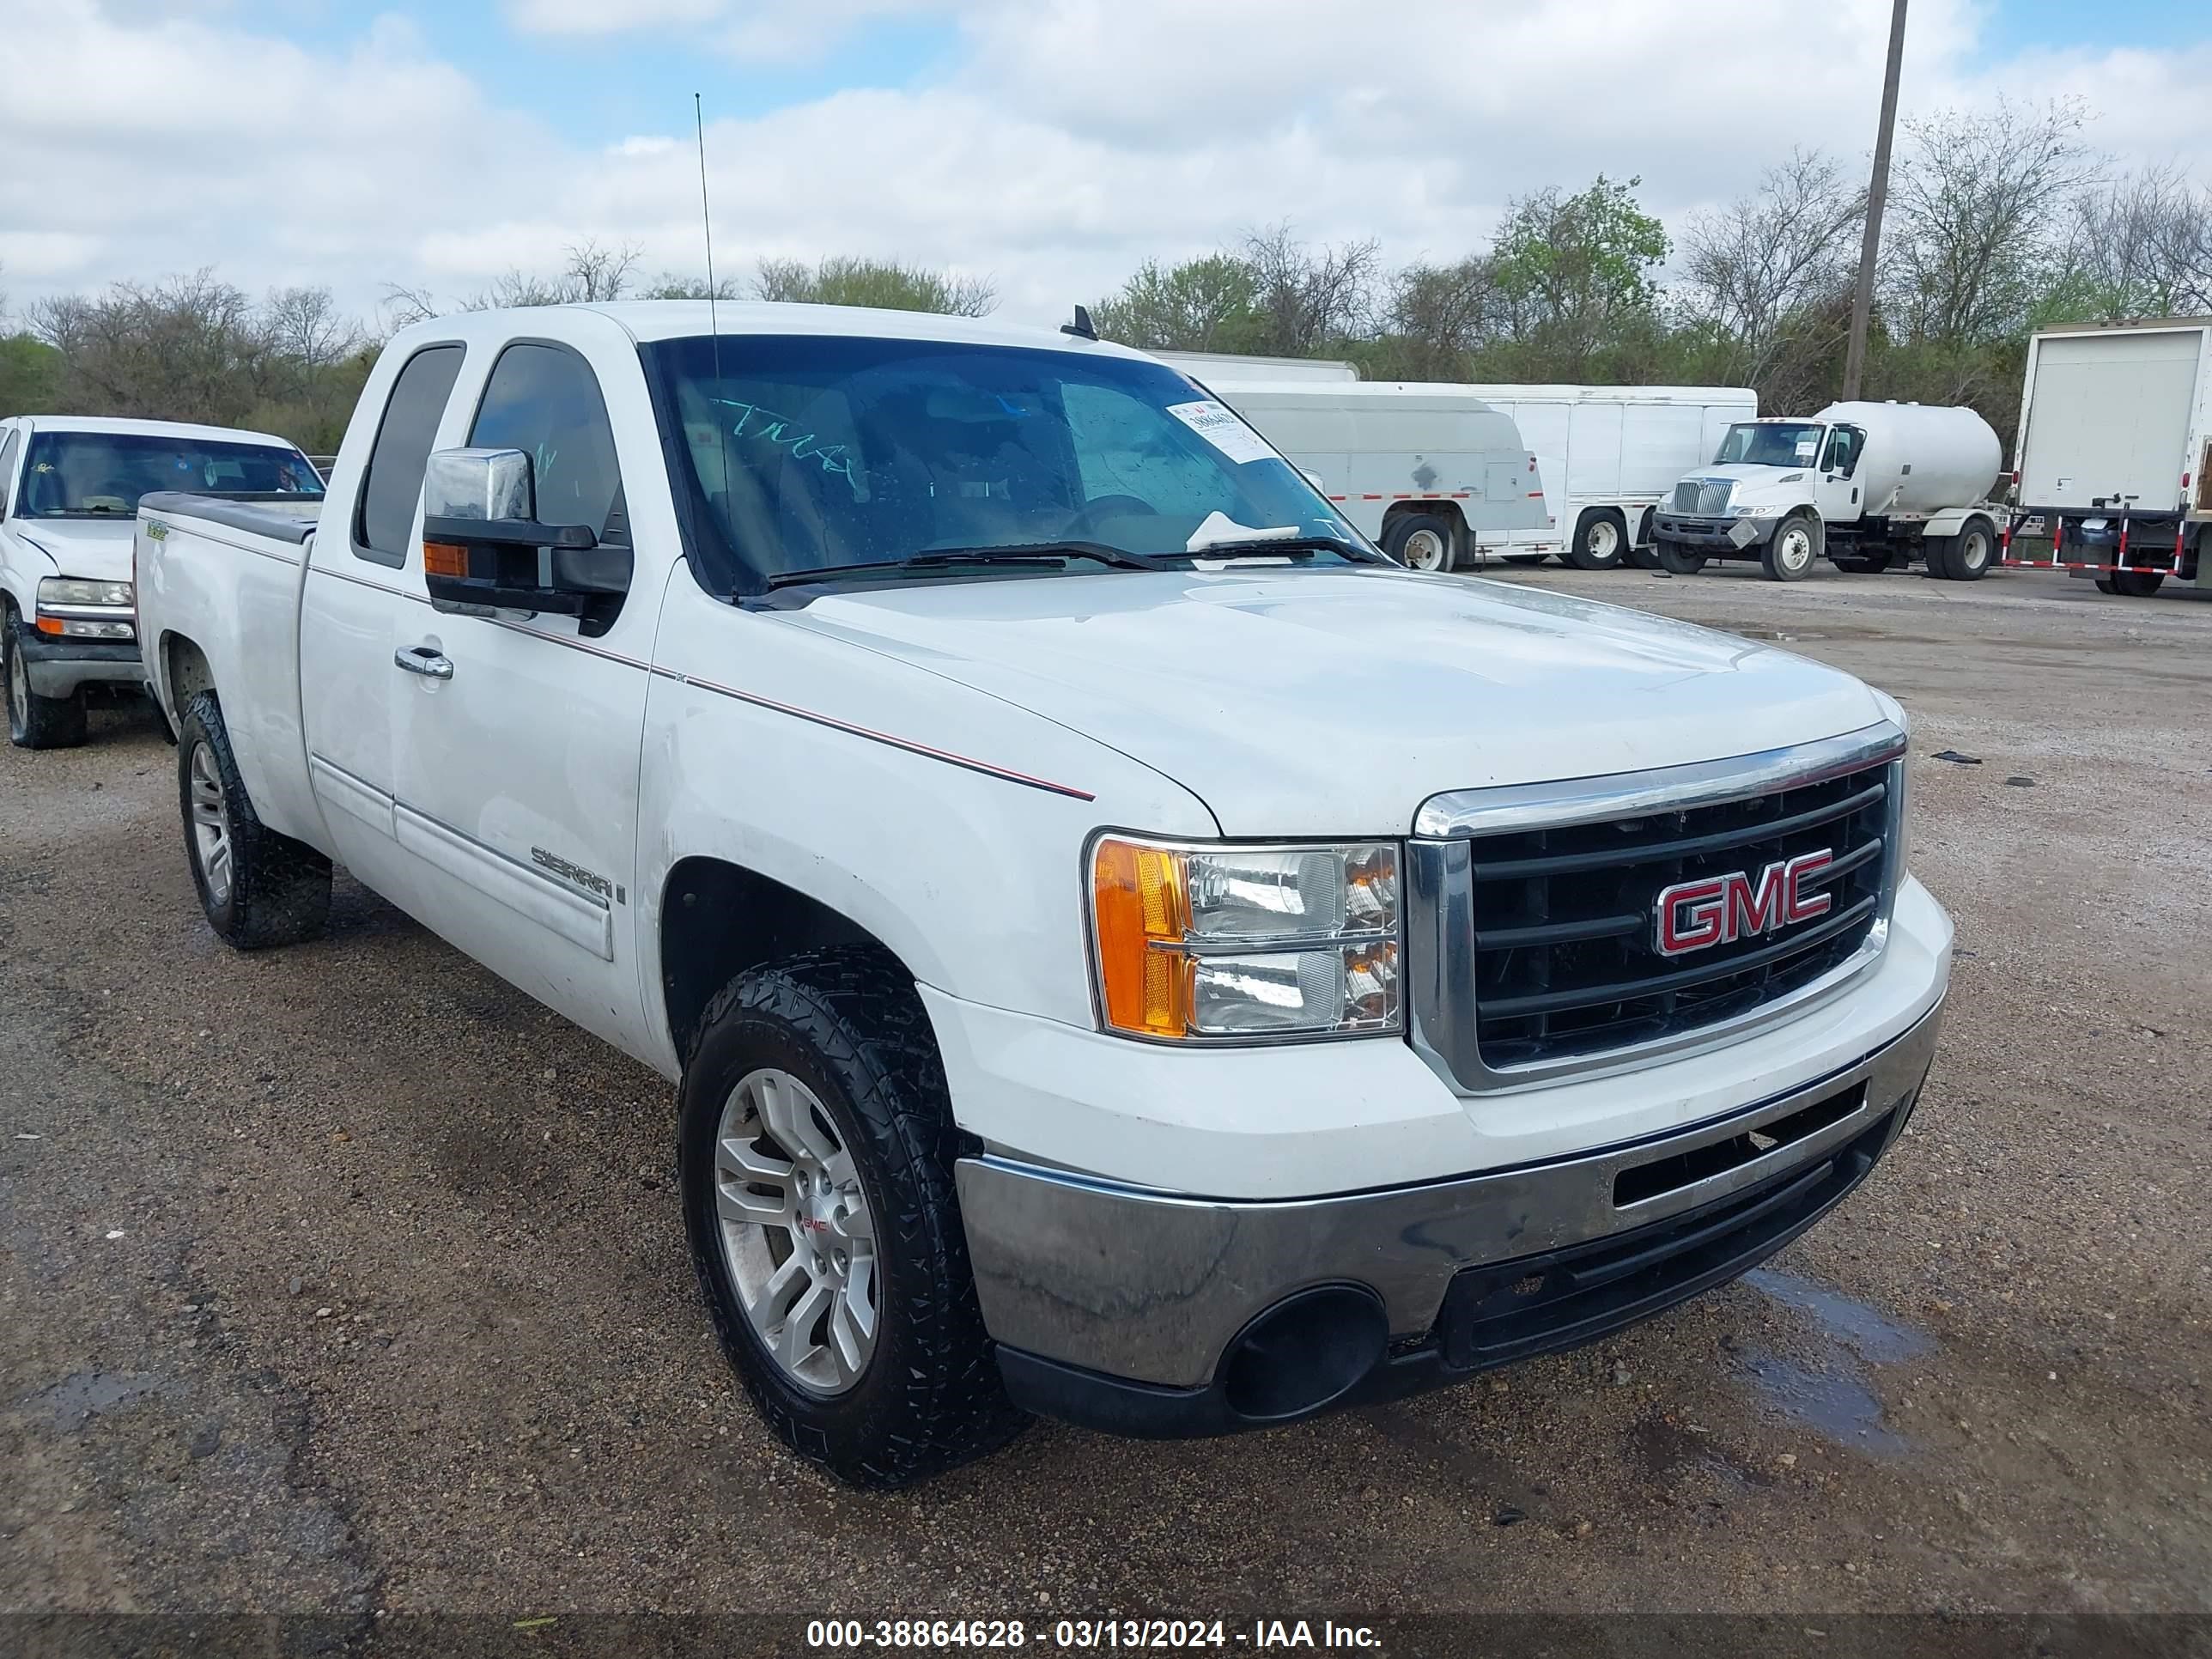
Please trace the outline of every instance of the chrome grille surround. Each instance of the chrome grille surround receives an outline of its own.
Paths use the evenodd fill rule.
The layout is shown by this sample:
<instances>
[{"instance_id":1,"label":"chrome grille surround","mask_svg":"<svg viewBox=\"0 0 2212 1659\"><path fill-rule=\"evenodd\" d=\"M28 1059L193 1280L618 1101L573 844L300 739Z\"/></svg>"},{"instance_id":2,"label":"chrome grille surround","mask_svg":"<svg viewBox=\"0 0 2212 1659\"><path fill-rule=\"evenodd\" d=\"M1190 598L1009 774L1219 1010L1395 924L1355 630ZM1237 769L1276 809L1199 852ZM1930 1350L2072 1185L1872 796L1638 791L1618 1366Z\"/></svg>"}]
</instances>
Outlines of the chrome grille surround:
<instances>
[{"instance_id":1,"label":"chrome grille surround","mask_svg":"<svg viewBox=\"0 0 2212 1659\"><path fill-rule=\"evenodd\" d=\"M1730 759L1553 783L1473 789L1432 796L1418 811L1405 867L1407 1008L1413 1045L1449 1084L1462 1094L1498 1093L1559 1079L1636 1069L1654 1060L1723 1047L1828 1000L1875 966L1885 945L1902 870L1905 732L1885 720L1843 736ZM1883 782L1881 872L1871 917L1850 953L1810 981L1721 1018L1614 1047L1522 1063L1493 1065L1483 1054L1476 904L1476 848L1486 838L1610 823L1729 805L1826 784L1861 773Z\"/></svg>"}]
</instances>

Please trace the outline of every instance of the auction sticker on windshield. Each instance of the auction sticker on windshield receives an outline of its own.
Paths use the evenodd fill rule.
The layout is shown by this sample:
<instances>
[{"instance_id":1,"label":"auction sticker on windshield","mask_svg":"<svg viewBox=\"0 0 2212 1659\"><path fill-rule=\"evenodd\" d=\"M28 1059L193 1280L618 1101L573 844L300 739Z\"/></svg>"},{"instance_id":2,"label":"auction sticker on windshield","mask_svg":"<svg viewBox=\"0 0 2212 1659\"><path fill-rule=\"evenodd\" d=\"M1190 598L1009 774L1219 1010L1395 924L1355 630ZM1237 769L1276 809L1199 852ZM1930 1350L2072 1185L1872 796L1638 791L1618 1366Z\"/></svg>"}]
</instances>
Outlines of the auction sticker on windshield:
<instances>
[{"instance_id":1,"label":"auction sticker on windshield","mask_svg":"<svg viewBox=\"0 0 2212 1659\"><path fill-rule=\"evenodd\" d=\"M1230 409L1215 400L1200 400L1170 406L1167 412L1187 425L1235 464L1273 458L1274 453L1264 440Z\"/></svg>"}]
</instances>

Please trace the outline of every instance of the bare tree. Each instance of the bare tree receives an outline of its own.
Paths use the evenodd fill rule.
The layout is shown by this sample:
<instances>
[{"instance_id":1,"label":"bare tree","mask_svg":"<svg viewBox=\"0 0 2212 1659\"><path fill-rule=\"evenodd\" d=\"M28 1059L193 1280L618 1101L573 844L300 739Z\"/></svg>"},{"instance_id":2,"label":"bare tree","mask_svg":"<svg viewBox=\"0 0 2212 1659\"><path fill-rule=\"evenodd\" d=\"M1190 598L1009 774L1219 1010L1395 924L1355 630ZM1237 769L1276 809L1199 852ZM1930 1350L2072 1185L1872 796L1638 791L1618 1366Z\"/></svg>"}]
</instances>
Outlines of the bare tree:
<instances>
[{"instance_id":1,"label":"bare tree","mask_svg":"<svg viewBox=\"0 0 2212 1659\"><path fill-rule=\"evenodd\" d=\"M2212 193L2200 192L2181 168L2166 166L2151 167L2081 192L2073 204L2070 234L2066 240L2067 265L2051 309L2106 321L2170 314L2212 307Z\"/></svg>"},{"instance_id":2,"label":"bare tree","mask_svg":"<svg viewBox=\"0 0 2212 1659\"><path fill-rule=\"evenodd\" d=\"M1460 378L1467 373L1469 356L1494 338L1501 325L1504 301L1498 284L1494 261L1486 255L1471 255L1449 265L1417 262L1392 274L1385 313L1388 348L1380 366L1405 379L1425 380Z\"/></svg>"},{"instance_id":3,"label":"bare tree","mask_svg":"<svg viewBox=\"0 0 2212 1659\"><path fill-rule=\"evenodd\" d=\"M1266 353L1291 356L1315 356L1366 334L1371 329L1381 275L1379 244L1372 240L1316 248L1298 240L1287 222L1247 233L1239 255L1255 281L1255 307L1262 319L1263 333L1255 349Z\"/></svg>"},{"instance_id":4,"label":"bare tree","mask_svg":"<svg viewBox=\"0 0 2212 1659\"><path fill-rule=\"evenodd\" d=\"M623 295L642 251L632 243L611 247L591 237L565 248L566 264L558 284L570 302L592 302L614 300Z\"/></svg>"},{"instance_id":5,"label":"bare tree","mask_svg":"<svg viewBox=\"0 0 2212 1659\"><path fill-rule=\"evenodd\" d=\"M61 296L35 304L29 316L33 331L63 355L65 392L76 405L113 414L235 424L261 396L268 367L268 349L263 330L244 292L204 270L155 284L115 283L100 297Z\"/></svg>"},{"instance_id":6,"label":"bare tree","mask_svg":"<svg viewBox=\"0 0 2212 1659\"><path fill-rule=\"evenodd\" d=\"M2051 234L2076 194L2100 175L2100 160L2080 137L2087 115L2081 104L2068 100L2033 111L2008 104L1980 116L1951 110L1905 123L1907 145L1892 192L1896 221L1887 284L1893 331L1920 340L1971 344L2006 337L2026 328L2039 295L2049 289L2057 266Z\"/></svg>"},{"instance_id":7,"label":"bare tree","mask_svg":"<svg viewBox=\"0 0 2212 1659\"><path fill-rule=\"evenodd\" d=\"M1709 327L1724 348L1728 376L1759 385L1779 358L1802 344L1806 325L1832 316L1838 297L1849 295L1854 243L1859 239L1865 189L1847 185L1834 161L1819 151L1799 150L1765 174L1753 194L1692 217L1682 240L1681 277L1673 296L1679 309L1692 322Z\"/></svg>"},{"instance_id":8,"label":"bare tree","mask_svg":"<svg viewBox=\"0 0 2212 1659\"><path fill-rule=\"evenodd\" d=\"M273 354L316 368L333 364L358 350L362 342L360 328L354 320L337 311L329 288L294 287L270 291L260 311L259 323L264 343Z\"/></svg>"},{"instance_id":9,"label":"bare tree","mask_svg":"<svg viewBox=\"0 0 2212 1659\"><path fill-rule=\"evenodd\" d=\"M711 297L719 301L736 301L744 297L744 285L738 278L718 277L711 291L704 278L665 270L636 293L640 298L667 300L704 300Z\"/></svg>"}]
</instances>

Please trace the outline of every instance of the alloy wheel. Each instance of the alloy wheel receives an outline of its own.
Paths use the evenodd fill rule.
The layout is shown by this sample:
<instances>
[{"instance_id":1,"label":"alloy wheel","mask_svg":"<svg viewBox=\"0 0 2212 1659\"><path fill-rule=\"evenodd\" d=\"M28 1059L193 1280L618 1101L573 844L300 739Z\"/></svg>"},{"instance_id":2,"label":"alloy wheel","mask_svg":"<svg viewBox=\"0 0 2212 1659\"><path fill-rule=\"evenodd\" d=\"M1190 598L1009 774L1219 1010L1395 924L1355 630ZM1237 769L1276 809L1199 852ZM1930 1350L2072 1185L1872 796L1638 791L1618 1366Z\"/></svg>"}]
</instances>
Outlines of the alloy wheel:
<instances>
[{"instance_id":1,"label":"alloy wheel","mask_svg":"<svg viewBox=\"0 0 2212 1659\"><path fill-rule=\"evenodd\" d=\"M191 759L191 829L195 851L210 903L219 908L229 902L234 878L231 830L219 775L210 747L204 742L195 745Z\"/></svg>"},{"instance_id":2,"label":"alloy wheel","mask_svg":"<svg viewBox=\"0 0 2212 1659\"><path fill-rule=\"evenodd\" d=\"M794 1383L818 1395L840 1395L856 1384L875 1349L881 1294L872 1211L854 1161L822 1101L805 1083L787 1071L768 1066L746 1074L732 1090L722 1110L715 1141L715 1199L724 1262L754 1334L781 1371Z\"/></svg>"}]
</instances>

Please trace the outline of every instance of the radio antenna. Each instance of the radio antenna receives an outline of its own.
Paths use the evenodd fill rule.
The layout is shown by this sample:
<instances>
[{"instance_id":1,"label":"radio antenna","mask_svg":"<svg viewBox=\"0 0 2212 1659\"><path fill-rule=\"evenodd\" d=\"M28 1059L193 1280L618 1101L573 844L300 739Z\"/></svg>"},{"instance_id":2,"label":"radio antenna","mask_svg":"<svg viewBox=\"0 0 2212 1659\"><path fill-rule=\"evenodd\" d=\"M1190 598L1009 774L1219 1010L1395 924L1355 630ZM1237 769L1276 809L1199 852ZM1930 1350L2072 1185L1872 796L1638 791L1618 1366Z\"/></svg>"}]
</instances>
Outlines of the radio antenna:
<instances>
[{"instance_id":1,"label":"radio antenna","mask_svg":"<svg viewBox=\"0 0 2212 1659\"><path fill-rule=\"evenodd\" d=\"M703 110L701 94L695 90L695 122L699 160L702 223L705 246L712 362L715 388L710 408L721 398L724 392L720 348L720 340L717 310L718 291L714 272L710 214L708 190L708 172L703 135ZM729 511L730 491L728 440L719 431L719 417L716 417L718 447L720 450L724 489L724 511Z\"/></svg>"}]
</instances>

